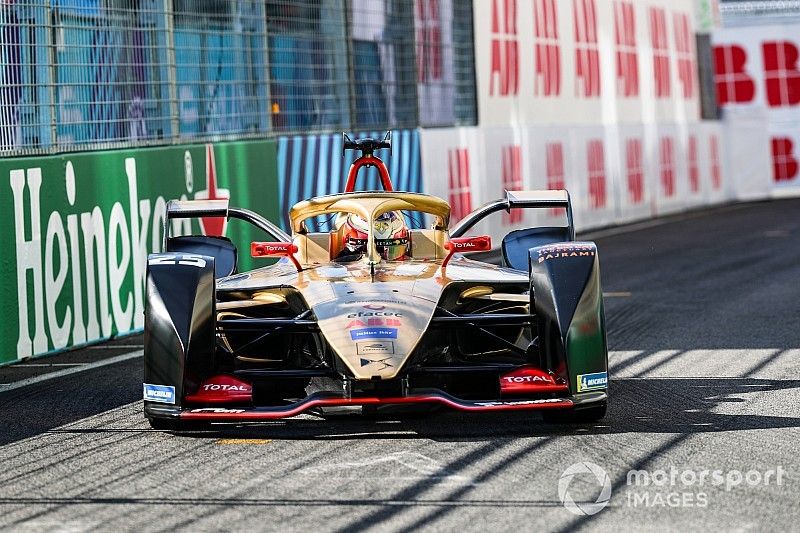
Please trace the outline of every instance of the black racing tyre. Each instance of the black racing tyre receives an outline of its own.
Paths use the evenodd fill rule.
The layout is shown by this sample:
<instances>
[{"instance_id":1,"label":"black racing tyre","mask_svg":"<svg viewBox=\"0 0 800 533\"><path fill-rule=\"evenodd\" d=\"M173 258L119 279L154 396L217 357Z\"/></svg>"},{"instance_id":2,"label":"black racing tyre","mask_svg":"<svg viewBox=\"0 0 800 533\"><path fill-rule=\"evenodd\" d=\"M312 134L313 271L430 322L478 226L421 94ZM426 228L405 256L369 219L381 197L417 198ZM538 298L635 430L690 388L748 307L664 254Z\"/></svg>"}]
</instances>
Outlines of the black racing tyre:
<instances>
[{"instance_id":1,"label":"black racing tyre","mask_svg":"<svg viewBox=\"0 0 800 533\"><path fill-rule=\"evenodd\" d=\"M585 407L574 409L560 409L546 410L542 411L542 415L545 422L552 423L590 423L599 421L605 417L607 410L607 401L603 401Z\"/></svg>"}]
</instances>

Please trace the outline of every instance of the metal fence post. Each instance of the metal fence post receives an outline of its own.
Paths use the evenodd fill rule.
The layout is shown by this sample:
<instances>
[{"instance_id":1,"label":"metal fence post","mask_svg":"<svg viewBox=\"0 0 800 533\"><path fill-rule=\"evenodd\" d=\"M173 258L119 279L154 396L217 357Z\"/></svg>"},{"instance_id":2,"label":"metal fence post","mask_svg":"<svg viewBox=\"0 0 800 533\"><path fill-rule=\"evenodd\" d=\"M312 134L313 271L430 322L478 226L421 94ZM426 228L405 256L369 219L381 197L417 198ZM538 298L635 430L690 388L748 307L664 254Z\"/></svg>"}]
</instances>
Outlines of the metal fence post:
<instances>
[{"instance_id":1,"label":"metal fence post","mask_svg":"<svg viewBox=\"0 0 800 533\"><path fill-rule=\"evenodd\" d=\"M46 1L46 18L48 26L46 31L47 37L46 45L48 65L48 94L50 114L49 120L50 132L49 146L46 148L50 152L55 152L58 150L57 127L57 99L56 88L57 80L56 57L56 41L54 35L56 29L52 4L52 0Z\"/></svg>"},{"instance_id":2,"label":"metal fence post","mask_svg":"<svg viewBox=\"0 0 800 533\"><path fill-rule=\"evenodd\" d=\"M175 50L174 27L174 11L173 0L163 0L167 48L166 53L168 66L167 70L168 76L169 107L170 117L170 137L173 144L179 142L181 137L180 132L180 123L178 103L177 80L177 72Z\"/></svg>"},{"instance_id":3,"label":"metal fence post","mask_svg":"<svg viewBox=\"0 0 800 533\"><path fill-rule=\"evenodd\" d=\"M352 132L357 126L356 118L355 70L353 53L352 32L352 2L349 0L342 0L342 5L344 10L345 34L347 63L348 79L348 99L350 120L349 123L349 128Z\"/></svg>"},{"instance_id":4,"label":"metal fence post","mask_svg":"<svg viewBox=\"0 0 800 533\"><path fill-rule=\"evenodd\" d=\"M266 118L266 128L265 133L270 133L273 129L272 123L273 109L271 82L270 61L269 30L269 26L267 18L267 13L264 2L258 2L262 23L263 21L263 57L264 85L263 89L265 96L266 105L261 108L265 110Z\"/></svg>"}]
</instances>

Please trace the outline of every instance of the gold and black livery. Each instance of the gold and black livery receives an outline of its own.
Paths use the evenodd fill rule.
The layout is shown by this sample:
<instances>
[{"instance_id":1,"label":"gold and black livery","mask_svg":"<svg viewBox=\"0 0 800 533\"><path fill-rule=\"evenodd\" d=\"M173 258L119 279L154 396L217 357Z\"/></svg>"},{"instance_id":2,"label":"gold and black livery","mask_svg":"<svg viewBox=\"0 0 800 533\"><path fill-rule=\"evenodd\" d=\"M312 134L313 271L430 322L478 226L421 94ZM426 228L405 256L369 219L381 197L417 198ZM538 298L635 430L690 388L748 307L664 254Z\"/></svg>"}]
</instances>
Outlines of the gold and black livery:
<instances>
[{"instance_id":1,"label":"gold and black livery","mask_svg":"<svg viewBox=\"0 0 800 533\"><path fill-rule=\"evenodd\" d=\"M433 196L392 190L388 172L374 152L391 145L388 139L350 141L352 149L369 148L353 165L344 193L301 201L289 211L290 233L253 212L229 206L225 200L168 202L162 252L149 255L146 282L144 413L154 427L180 429L198 423L263 421L299 415L441 407L467 411L540 411L549 420L591 421L604 417L608 397L607 350L597 248L593 243L575 241L570 200L567 191L510 191L451 226L449 204ZM408 253L401 261L383 261L370 234L362 256L337 260L342 244L337 219L354 214L371 224L388 211L421 222L410 228ZM271 235L274 240L251 244L252 255L280 258L276 263L245 272L237 271L239 249L221 236L170 236L173 219L211 216L243 219ZM501 240L499 261L488 262L470 253L490 250L490 237L471 234L493 213L515 209L561 209L567 222L559 226L540 226L512 231ZM384 191L355 191L355 181L360 167L378 167ZM328 232L311 232L307 220L320 217L333 221Z\"/></svg>"}]
</instances>

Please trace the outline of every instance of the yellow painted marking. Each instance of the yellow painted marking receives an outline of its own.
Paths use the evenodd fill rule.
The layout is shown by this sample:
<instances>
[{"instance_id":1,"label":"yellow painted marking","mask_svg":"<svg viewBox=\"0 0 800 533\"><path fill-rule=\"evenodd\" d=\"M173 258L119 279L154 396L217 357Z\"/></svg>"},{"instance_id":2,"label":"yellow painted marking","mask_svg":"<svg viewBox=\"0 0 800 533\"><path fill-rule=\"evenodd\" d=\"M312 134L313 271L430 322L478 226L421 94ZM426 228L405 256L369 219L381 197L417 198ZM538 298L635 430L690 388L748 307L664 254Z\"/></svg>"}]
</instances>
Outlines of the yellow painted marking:
<instances>
[{"instance_id":1,"label":"yellow painted marking","mask_svg":"<svg viewBox=\"0 0 800 533\"><path fill-rule=\"evenodd\" d=\"M219 439L214 443L224 445L258 445L267 444L273 441L269 439L252 439L243 438L239 439L235 438L222 438L224 439Z\"/></svg>"},{"instance_id":2,"label":"yellow painted marking","mask_svg":"<svg viewBox=\"0 0 800 533\"><path fill-rule=\"evenodd\" d=\"M605 297L629 297L631 296L631 292L625 291L621 291L623 292L604 292L603 295Z\"/></svg>"}]
</instances>

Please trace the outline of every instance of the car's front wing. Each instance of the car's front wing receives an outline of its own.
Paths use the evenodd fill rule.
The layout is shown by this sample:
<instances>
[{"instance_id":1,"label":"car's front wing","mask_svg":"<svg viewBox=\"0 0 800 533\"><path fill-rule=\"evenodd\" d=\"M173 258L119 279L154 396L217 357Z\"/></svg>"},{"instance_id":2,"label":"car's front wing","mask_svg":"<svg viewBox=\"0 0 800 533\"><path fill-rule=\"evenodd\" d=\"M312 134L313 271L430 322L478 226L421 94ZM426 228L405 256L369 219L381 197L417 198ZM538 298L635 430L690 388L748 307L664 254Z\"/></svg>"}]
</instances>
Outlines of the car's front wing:
<instances>
[{"instance_id":1,"label":"car's front wing","mask_svg":"<svg viewBox=\"0 0 800 533\"><path fill-rule=\"evenodd\" d=\"M596 391L566 398L479 400L465 400L454 397L440 390L431 389L427 391L419 391L407 396L391 397L382 397L370 396L349 398L330 393L315 393L298 402L283 406L257 407L234 406L228 407L216 407L178 408L152 404L147 406L148 415L164 418L178 419L182 421L233 422L261 421L288 418L321 408L369 406L397 406L415 404L423 404L443 406L459 411L482 412L540 410L553 409L571 409L581 405L599 402L607 400L606 391Z\"/></svg>"}]
</instances>

